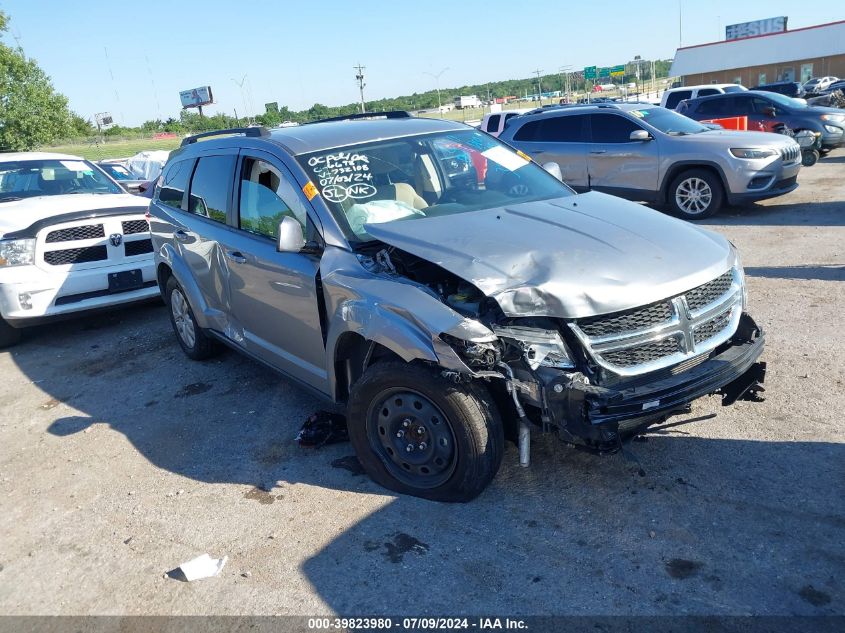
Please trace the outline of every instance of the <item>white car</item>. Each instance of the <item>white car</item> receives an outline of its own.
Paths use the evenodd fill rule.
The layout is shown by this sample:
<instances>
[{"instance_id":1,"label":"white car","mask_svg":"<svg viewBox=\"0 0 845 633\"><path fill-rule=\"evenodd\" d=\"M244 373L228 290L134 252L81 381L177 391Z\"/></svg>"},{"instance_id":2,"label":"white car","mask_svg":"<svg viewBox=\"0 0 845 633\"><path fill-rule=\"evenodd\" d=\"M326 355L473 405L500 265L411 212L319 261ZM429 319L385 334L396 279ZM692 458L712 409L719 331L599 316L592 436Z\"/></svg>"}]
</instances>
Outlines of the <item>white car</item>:
<instances>
[{"instance_id":1,"label":"white car","mask_svg":"<svg viewBox=\"0 0 845 633\"><path fill-rule=\"evenodd\" d=\"M124 192L118 184L92 163L78 157L51 153L7 153L0 156L0 348L19 341L21 328L55 316L157 297L158 291L147 219L148 201Z\"/></svg>"},{"instance_id":2,"label":"white car","mask_svg":"<svg viewBox=\"0 0 845 633\"><path fill-rule=\"evenodd\" d=\"M832 84L840 80L839 78L834 76L824 76L826 77L815 78L811 79L802 85L806 93L817 93L825 90Z\"/></svg>"}]
</instances>

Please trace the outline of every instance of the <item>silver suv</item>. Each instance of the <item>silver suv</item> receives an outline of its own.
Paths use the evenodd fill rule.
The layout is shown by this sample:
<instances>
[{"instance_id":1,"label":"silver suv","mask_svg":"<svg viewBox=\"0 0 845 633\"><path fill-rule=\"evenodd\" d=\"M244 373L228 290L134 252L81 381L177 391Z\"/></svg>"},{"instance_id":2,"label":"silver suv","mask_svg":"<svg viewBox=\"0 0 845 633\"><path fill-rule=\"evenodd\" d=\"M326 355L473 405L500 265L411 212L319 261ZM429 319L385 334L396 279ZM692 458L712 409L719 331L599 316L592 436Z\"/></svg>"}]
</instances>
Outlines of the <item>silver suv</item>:
<instances>
[{"instance_id":1,"label":"silver suv","mask_svg":"<svg viewBox=\"0 0 845 633\"><path fill-rule=\"evenodd\" d=\"M486 134L456 122L411 118L398 112L375 119L328 121L273 131L250 127L206 138L190 137L170 158L154 191L150 221L159 281L179 344L191 359L206 359L223 343L271 367L328 400L346 403L349 437L364 468L375 481L396 491L444 501L465 501L479 494L498 471L507 437L518 443L521 464L528 466L531 431L556 434L563 442L597 453L615 453L625 438L687 408L692 399L718 392L725 404L756 395L764 375L762 332L747 313L743 270L734 247L721 236L618 198L594 192L579 195L530 160Z\"/></svg>"},{"instance_id":2,"label":"silver suv","mask_svg":"<svg viewBox=\"0 0 845 633\"><path fill-rule=\"evenodd\" d=\"M629 199L668 205L677 216L692 220L710 217L726 201L731 205L779 196L796 189L802 154L798 145L791 137L776 134L715 130L665 108L643 104L603 104L596 106L562 107L512 119L498 138L528 154L539 163L555 162L560 166L564 181L578 191L599 190Z\"/></svg>"}]
</instances>

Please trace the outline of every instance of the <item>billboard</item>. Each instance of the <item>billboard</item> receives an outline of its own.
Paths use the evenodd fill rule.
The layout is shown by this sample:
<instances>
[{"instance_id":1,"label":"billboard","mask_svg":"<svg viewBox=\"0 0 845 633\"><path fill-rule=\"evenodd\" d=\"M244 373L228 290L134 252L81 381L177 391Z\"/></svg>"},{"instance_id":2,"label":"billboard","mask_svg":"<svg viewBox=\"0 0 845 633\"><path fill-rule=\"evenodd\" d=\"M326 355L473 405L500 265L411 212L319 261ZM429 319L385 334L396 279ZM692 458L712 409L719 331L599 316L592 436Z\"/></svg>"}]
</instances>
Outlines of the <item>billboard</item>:
<instances>
[{"instance_id":1,"label":"billboard","mask_svg":"<svg viewBox=\"0 0 845 633\"><path fill-rule=\"evenodd\" d=\"M788 18L784 16L770 18L725 26L725 40L732 40L743 39L745 38L776 33L781 33L787 31L787 22Z\"/></svg>"},{"instance_id":2,"label":"billboard","mask_svg":"<svg viewBox=\"0 0 845 633\"><path fill-rule=\"evenodd\" d=\"M114 126L113 118L111 114L107 112L100 113L95 113L95 122L98 128L102 130L108 129Z\"/></svg>"},{"instance_id":3,"label":"billboard","mask_svg":"<svg viewBox=\"0 0 845 633\"><path fill-rule=\"evenodd\" d=\"M179 92L181 103L183 108L198 107L212 103L213 99L212 91L209 85Z\"/></svg>"}]
</instances>

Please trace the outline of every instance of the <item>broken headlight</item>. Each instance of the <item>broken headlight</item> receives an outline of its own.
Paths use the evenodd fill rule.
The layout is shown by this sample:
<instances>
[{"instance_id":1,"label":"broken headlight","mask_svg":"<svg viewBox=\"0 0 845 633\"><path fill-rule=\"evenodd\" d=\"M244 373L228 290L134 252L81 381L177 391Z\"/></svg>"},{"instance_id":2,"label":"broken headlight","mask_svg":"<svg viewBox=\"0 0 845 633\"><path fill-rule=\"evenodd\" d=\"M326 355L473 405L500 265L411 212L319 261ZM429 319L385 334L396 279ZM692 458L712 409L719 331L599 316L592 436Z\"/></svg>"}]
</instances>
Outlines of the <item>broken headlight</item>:
<instances>
[{"instance_id":1,"label":"broken headlight","mask_svg":"<svg viewBox=\"0 0 845 633\"><path fill-rule=\"evenodd\" d=\"M517 326L509 326L501 327L493 326L494 333L500 338L514 341L522 347L524 357L530 368L535 371L540 366L564 369L574 369L575 365L570 352L558 331L537 328Z\"/></svg>"}]
</instances>

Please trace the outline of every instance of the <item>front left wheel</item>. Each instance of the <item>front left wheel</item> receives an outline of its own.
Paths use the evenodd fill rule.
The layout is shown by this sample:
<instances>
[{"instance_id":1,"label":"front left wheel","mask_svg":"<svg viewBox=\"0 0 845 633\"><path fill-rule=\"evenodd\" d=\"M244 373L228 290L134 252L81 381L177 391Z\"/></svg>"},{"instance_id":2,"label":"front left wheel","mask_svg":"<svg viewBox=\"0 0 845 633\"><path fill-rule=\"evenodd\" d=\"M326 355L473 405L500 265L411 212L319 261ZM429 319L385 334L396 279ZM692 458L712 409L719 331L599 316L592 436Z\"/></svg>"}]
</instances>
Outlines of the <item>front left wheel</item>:
<instances>
[{"instance_id":1,"label":"front left wheel","mask_svg":"<svg viewBox=\"0 0 845 633\"><path fill-rule=\"evenodd\" d=\"M219 343L207 335L197 324L195 318L184 291L175 278L171 276L168 280L166 287L167 304L169 309L171 323L180 345L187 356L194 360L203 360L216 354L219 350Z\"/></svg>"},{"instance_id":2,"label":"front left wheel","mask_svg":"<svg viewBox=\"0 0 845 633\"><path fill-rule=\"evenodd\" d=\"M384 362L372 365L352 387L348 407L347 421L350 439L361 464L373 480L391 490L436 501L455 502L470 501L483 491L498 471L504 450L504 435L501 417L485 388L475 384L457 384L442 377L436 370L422 365L394 362Z\"/></svg>"},{"instance_id":3,"label":"front left wheel","mask_svg":"<svg viewBox=\"0 0 845 633\"><path fill-rule=\"evenodd\" d=\"M674 214L684 219L695 220L709 218L721 208L724 196L722 185L718 177L714 173L704 169L692 169L682 173L674 179L669 188L669 204Z\"/></svg>"}]
</instances>

